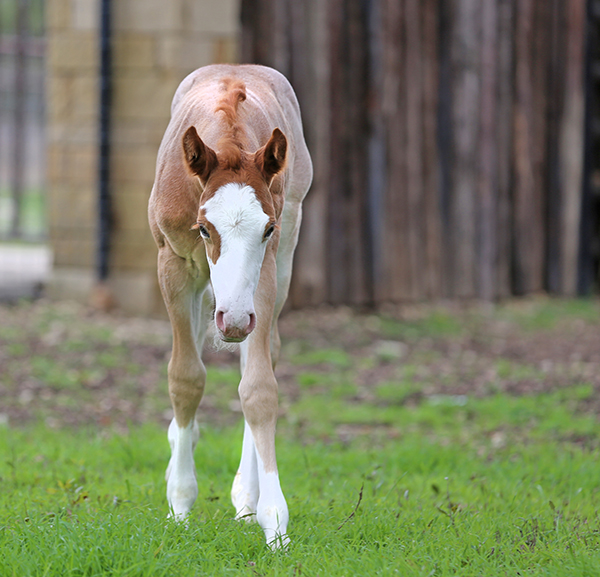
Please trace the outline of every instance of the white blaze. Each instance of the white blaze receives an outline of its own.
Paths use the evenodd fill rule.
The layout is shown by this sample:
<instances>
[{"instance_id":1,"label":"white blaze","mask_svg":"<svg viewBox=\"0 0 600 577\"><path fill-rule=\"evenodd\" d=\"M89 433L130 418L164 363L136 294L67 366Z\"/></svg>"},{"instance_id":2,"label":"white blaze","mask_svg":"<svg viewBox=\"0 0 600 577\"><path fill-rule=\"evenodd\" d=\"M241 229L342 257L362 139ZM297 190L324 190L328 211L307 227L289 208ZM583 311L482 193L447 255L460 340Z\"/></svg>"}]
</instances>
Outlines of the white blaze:
<instances>
[{"instance_id":1,"label":"white blaze","mask_svg":"<svg viewBox=\"0 0 600 577\"><path fill-rule=\"evenodd\" d=\"M207 220L214 226L220 236L220 255L215 264L208 258L211 275L211 279L217 311L223 311L228 325L244 328L249 314L254 314L253 299L258 283L267 243L263 237L269 218L265 213L252 187L236 183L230 183L218 189L213 197L202 206Z\"/></svg>"}]
</instances>

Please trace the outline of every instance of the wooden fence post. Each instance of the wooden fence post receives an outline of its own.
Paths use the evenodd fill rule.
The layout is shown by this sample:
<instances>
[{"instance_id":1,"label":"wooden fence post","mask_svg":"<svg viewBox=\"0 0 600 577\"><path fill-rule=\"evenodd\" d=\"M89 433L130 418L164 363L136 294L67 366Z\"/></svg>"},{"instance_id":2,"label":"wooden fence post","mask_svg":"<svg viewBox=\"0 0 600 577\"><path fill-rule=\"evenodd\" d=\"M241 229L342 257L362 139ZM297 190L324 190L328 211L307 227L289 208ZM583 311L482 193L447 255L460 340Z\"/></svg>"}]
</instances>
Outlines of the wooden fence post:
<instances>
[{"instance_id":1,"label":"wooden fence post","mask_svg":"<svg viewBox=\"0 0 600 577\"><path fill-rule=\"evenodd\" d=\"M497 260L497 225L496 220L498 195L497 190L497 117L498 37L497 33L498 13L497 0L488 0L482 3L481 20L482 37L481 42L481 91L479 161L480 165L479 191L480 201L477 221L478 225L479 251L477 264L478 272L478 296L487 301L493 300L496 296Z\"/></svg>"},{"instance_id":2,"label":"wooden fence post","mask_svg":"<svg viewBox=\"0 0 600 577\"><path fill-rule=\"evenodd\" d=\"M303 222L300 233L300 240L296 251L293 280L290 293L293 306L315 305L328 300L328 257L326 247L328 242L329 170L331 108L330 103L330 60L325 56L329 53L330 31L328 24L329 0L310 0L305 6L305 35L300 46L299 31L295 32L292 47L292 62L302 59L305 65L293 64L293 82L301 104L305 134L312 157L314 173L311 190L303 205Z\"/></svg>"},{"instance_id":3,"label":"wooden fence post","mask_svg":"<svg viewBox=\"0 0 600 577\"><path fill-rule=\"evenodd\" d=\"M453 296L463 298L473 298L477 295L475 270L477 259L477 205L479 126L479 117L476 112L479 108L480 90L480 75L481 7L480 0L455 0L454 7L452 52L453 68L452 86L453 94L452 111L454 156L453 161L453 179L450 215L451 228L450 232L451 258L453 265L452 276Z\"/></svg>"},{"instance_id":4,"label":"wooden fence post","mask_svg":"<svg viewBox=\"0 0 600 577\"><path fill-rule=\"evenodd\" d=\"M497 208L495 223L497 244L496 265L496 298L506 298L512 293L511 281L512 243L512 234L511 202L513 179L512 167L514 135L513 128L514 78L514 0L498 0L497 7L498 22L497 45L497 103L496 108L497 144L496 148Z\"/></svg>"},{"instance_id":5,"label":"wooden fence post","mask_svg":"<svg viewBox=\"0 0 600 577\"><path fill-rule=\"evenodd\" d=\"M563 84L564 96L564 108L560 125L559 140L561 187L563 200L560 238L562 239L561 254L561 294L573 296L577 291L582 180L583 170L584 89L585 7L585 0L568 0L567 5L567 27L565 79Z\"/></svg>"}]
</instances>

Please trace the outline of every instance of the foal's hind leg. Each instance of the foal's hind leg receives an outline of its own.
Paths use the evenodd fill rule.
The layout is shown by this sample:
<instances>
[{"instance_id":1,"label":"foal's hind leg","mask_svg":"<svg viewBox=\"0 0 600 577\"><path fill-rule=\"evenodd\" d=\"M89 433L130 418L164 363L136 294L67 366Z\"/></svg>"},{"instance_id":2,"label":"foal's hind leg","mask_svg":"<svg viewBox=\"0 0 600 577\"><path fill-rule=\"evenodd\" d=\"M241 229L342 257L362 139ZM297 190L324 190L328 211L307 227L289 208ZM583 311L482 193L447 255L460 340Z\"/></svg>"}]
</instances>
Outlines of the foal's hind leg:
<instances>
[{"instance_id":1,"label":"foal's hind leg","mask_svg":"<svg viewBox=\"0 0 600 577\"><path fill-rule=\"evenodd\" d=\"M173 334L173 346L172 355L168 368L169 392L175 416L169 428L168 436L172 451L170 462L166 472L167 484L167 496L172 516L180 520L188 514L198 494L193 453L198 437L198 430L195 421L195 413L203 393L206 376L206 372L200 357L202 336L198 342L199 335L204 335L206 316L203 312L203 293L196 287L185 266L185 261L172 253L169 248L163 247L159 253L159 278L161 289L171 322Z\"/></svg>"}]
</instances>

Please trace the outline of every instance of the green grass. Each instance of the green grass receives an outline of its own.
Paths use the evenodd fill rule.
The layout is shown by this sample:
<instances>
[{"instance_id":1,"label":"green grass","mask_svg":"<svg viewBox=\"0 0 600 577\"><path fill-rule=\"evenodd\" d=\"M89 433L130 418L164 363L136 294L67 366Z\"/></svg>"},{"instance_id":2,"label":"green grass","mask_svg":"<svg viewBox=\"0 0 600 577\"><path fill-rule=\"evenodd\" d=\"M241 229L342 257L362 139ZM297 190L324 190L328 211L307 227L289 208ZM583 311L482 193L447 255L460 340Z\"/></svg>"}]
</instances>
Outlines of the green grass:
<instances>
[{"instance_id":1,"label":"green grass","mask_svg":"<svg viewBox=\"0 0 600 577\"><path fill-rule=\"evenodd\" d=\"M597 323L600 319L600 311L597 301L593 299L550 299L537 302L526 301L520 306L506 308L500 313L500 317L518 323L523 330L530 332L538 330L548 330L554 328L560 322L566 318L574 318Z\"/></svg>"},{"instance_id":2,"label":"green grass","mask_svg":"<svg viewBox=\"0 0 600 577\"><path fill-rule=\"evenodd\" d=\"M258 526L234 521L229 493L241 449L242 423L231 409L239 378L235 359L224 363L209 355L207 390L196 457L199 496L186 525L167 521L164 473L169 457L164 412L168 400L164 384L169 340L158 325L124 324L65 305L37 304L0 309L0 414L7 410L10 426L0 426L0 576L195 576L206 575L292 576L560 576L600 576L600 462L598 320L598 301L521 301L482 312L427 311L407 322L386 316L348 317L353 330L334 329L348 341L298 329L293 340L285 335L280 373L282 408L278 426L278 459L282 486L290 508L290 547L285 551L270 552ZM346 322L340 315L327 319L323 326ZM298 313L298 325L308 322L308 314ZM118 411L132 419L125 427Z\"/></svg>"},{"instance_id":3,"label":"green grass","mask_svg":"<svg viewBox=\"0 0 600 577\"><path fill-rule=\"evenodd\" d=\"M154 426L135 427L126 435L94 430L0 429L0 506L0 576L49 575L359 575L595 575L600 563L600 458L596 419L577 417L571 409L586 391L584 387L558 395L469 399L462 405L424 402L417 409L360 407L348 408L337 402L326 408L319 397L300 403L280 425L279 446L280 475L290 508L292 544L287 552L272 553L265 548L259 527L233 521L228 494L240 449L241 427L204 429L196 454L200 494L187 527L166 521L164 470L170 454L164 429ZM327 442L326 436L343 423L366 426L348 442ZM300 419L311 419L310 431L302 434L312 442L297 442L296 426ZM574 437L587 439L587 445L568 442ZM390 427L383 435L374 430L383 425Z\"/></svg>"},{"instance_id":4,"label":"green grass","mask_svg":"<svg viewBox=\"0 0 600 577\"><path fill-rule=\"evenodd\" d=\"M427 315L417 321L413 321L399 320L385 316L380 317L381 328L380 329L383 335L390 338L402 338L406 340L414 340L432 335L440 336L457 335L463 331L463 327L458 319L447 311L439 310L433 310Z\"/></svg>"},{"instance_id":5,"label":"green grass","mask_svg":"<svg viewBox=\"0 0 600 577\"><path fill-rule=\"evenodd\" d=\"M17 8L19 4L19 0L2 0L0 3L0 34L14 34L16 29L16 22ZM44 4L43 0L30 0L28 11L28 27L30 35L38 36L43 34L44 28Z\"/></svg>"},{"instance_id":6,"label":"green grass","mask_svg":"<svg viewBox=\"0 0 600 577\"><path fill-rule=\"evenodd\" d=\"M37 240L45 237L47 230L46 205L46 195L42 190L36 189L29 189L24 191L22 198L20 223L21 229L21 235L24 240ZM4 189L0 189L0 238L8 236L11 228L12 208L12 200L9 191Z\"/></svg>"}]
</instances>

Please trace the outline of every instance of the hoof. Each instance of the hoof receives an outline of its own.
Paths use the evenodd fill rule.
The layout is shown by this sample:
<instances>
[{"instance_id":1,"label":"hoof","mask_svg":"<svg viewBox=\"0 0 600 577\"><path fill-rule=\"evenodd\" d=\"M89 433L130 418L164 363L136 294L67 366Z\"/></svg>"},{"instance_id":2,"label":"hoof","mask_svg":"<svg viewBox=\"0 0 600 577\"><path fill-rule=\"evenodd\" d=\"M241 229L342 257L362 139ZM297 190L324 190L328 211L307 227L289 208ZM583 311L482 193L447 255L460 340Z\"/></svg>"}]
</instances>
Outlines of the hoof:
<instances>
[{"instance_id":1,"label":"hoof","mask_svg":"<svg viewBox=\"0 0 600 577\"><path fill-rule=\"evenodd\" d=\"M267 545L272 551L283 550L287 549L291 542L287 534L277 534L270 539L267 536Z\"/></svg>"},{"instance_id":2,"label":"hoof","mask_svg":"<svg viewBox=\"0 0 600 577\"><path fill-rule=\"evenodd\" d=\"M273 550L285 547L289 544L289 539L287 535L287 527L289 517L287 507L284 502L283 506L278 507L274 506L263 507L259 506L257 517L258 522L263 530L268 546Z\"/></svg>"}]
</instances>

